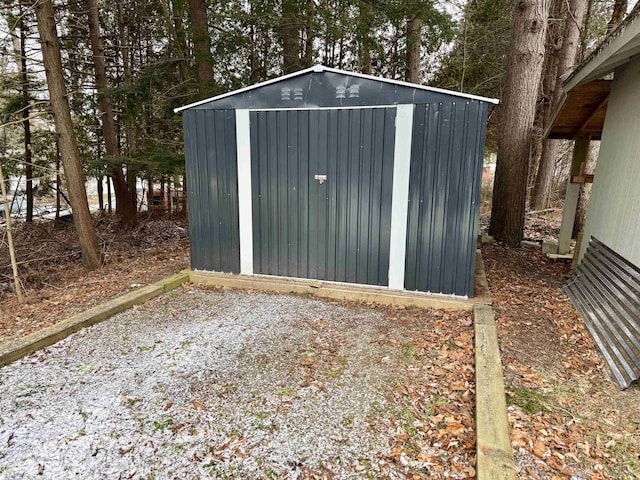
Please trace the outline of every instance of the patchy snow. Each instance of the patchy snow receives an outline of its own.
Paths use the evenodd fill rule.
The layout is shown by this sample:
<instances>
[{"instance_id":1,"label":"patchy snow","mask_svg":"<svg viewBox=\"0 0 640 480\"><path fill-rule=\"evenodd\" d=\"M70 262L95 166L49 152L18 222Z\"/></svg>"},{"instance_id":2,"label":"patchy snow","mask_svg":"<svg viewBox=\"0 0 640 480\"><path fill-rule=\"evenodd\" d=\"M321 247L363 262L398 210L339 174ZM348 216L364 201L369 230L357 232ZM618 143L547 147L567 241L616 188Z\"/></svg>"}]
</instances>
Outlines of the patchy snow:
<instances>
[{"instance_id":1,"label":"patchy snow","mask_svg":"<svg viewBox=\"0 0 640 480\"><path fill-rule=\"evenodd\" d=\"M370 418L388 405L383 392L402 365L401 351L375 339L390 327L382 311L288 295L273 295L188 287L168 294L80 332L48 348L0 369L0 477L8 479L39 478L200 478L205 476L249 478L304 477L308 471L330 473L339 478L358 476L366 468L375 471L381 453L389 448L387 437L377 432Z\"/></svg>"}]
</instances>

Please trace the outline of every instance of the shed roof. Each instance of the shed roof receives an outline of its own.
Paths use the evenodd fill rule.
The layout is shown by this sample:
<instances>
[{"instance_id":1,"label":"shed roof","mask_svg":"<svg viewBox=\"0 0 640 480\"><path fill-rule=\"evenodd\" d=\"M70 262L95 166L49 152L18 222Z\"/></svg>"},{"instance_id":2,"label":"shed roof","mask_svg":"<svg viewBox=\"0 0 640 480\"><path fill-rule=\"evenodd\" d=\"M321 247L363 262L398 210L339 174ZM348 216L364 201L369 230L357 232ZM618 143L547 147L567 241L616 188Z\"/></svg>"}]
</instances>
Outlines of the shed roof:
<instances>
[{"instance_id":1,"label":"shed roof","mask_svg":"<svg viewBox=\"0 0 640 480\"><path fill-rule=\"evenodd\" d=\"M629 62L633 56L640 55L640 1L623 22L601 42L583 63L578 66L563 83L565 93L548 126L545 131L545 137L557 139L572 139L581 134L589 135L596 140L601 138L612 81L602 79L617 68Z\"/></svg>"},{"instance_id":2,"label":"shed roof","mask_svg":"<svg viewBox=\"0 0 640 480\"><path fill-rule=\"evenodd\" d=\"M373 81L419 90L440 94L485 102L495 104L500 102L496 99L463 93L422 85L397 80L393 80L374 76L327 67L320 65L315 66L272 79L243 88L205 99L174 109L175 113L224 99L283 81L303 75L311 73L320 73L325 72Z\"/></svg>"}]
</instances>

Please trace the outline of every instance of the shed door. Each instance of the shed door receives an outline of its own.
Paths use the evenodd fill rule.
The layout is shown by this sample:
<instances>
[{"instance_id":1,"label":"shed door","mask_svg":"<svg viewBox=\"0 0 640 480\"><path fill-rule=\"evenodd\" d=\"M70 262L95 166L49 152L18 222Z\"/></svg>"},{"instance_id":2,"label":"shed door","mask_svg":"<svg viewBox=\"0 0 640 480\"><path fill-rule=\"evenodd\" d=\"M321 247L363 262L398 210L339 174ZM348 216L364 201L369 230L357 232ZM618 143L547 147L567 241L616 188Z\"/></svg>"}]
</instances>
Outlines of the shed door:
<instances>
[{"instance_id":1,"label":"shed door","mask_svg":"<svg viewBox=\"0 0 640 480\"><path fill-rule=\"evenodd\" d=\"M392 184L396 108L257 111L250 113L253 226L254 273L375 285L388 285Z\"/></svg>"}]
</instances>

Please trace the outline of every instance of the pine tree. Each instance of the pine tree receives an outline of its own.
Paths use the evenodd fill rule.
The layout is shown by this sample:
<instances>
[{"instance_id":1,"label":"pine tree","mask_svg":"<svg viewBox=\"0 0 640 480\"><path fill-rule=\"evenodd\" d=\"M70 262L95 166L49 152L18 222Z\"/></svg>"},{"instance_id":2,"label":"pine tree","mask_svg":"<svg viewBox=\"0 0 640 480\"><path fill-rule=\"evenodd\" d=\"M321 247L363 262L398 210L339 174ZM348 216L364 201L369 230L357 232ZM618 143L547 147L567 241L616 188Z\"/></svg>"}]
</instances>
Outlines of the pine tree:
<instances>
[{"instance_id":1,"label":"pine tree","mask_svg":"<svg viewBox=\"0 0 640 480\"><path fill-rule=\"evenodd\" d=\"M511 39L510 57L504 99L502 106L502 125L498 137L498 152L490 228L490 233L498 239L515 246L521 241L523 233L527 180L532 142L532 128L534 122L538 89L544 60L546 31L550 0L522 0L517 3L513 17Z\"/></svg>"},{"instance_id":2,"label":"pine tree","mask_svg":"<svg viewBox=\"0 0 640 480\"><path fill-rule=\"evenodd\" d=\"M95 229L89 211L85 187L85 179L81 164L76 138L73 127L67 95L53 8L51 0L41 0L36 4L35 9L41 46L52 110L59 142L61 155L69 197L72 208L74 225L78 236L82 253L83 261L87 269L91 270L101 267L102 257Z\"/></svg>"}]
</instances>

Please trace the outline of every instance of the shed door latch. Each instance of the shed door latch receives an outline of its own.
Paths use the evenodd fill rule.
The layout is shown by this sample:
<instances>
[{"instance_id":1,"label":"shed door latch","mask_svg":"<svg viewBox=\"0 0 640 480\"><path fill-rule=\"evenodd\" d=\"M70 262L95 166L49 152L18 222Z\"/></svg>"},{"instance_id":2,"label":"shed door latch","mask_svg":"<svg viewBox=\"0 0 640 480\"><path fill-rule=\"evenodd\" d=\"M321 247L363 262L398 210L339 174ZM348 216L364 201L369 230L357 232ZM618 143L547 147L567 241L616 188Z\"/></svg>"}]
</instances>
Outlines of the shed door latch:
<instances>
[{"instance_id":1,"label":"shed door latch","mask_svg":"<svg viewBox=\"0 0 640 480\"><path fill-rule=\"evenodd\" d=\"M322 175L316 174L314 179L319 181L319 184L323 184L327 179L327 175Z\"/></svg>"}]
</instances>

